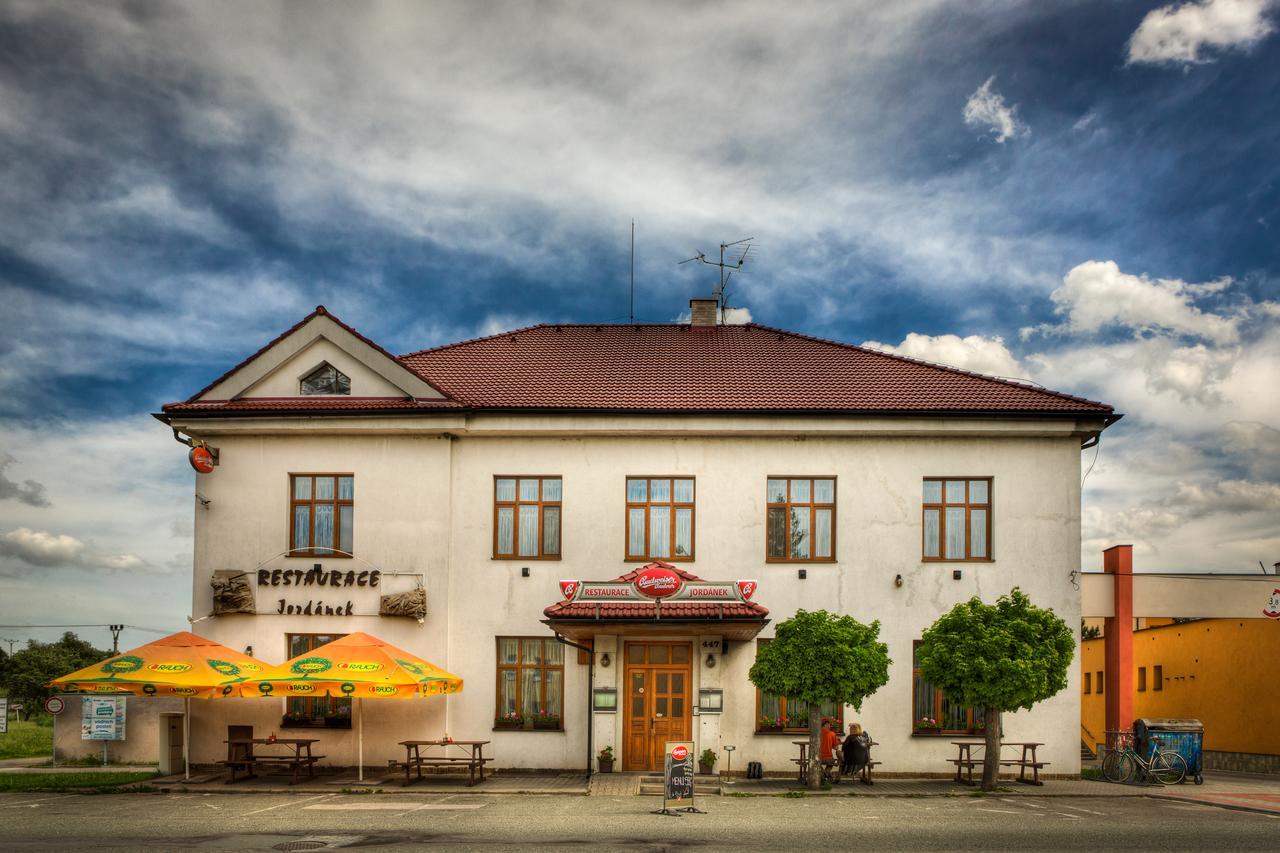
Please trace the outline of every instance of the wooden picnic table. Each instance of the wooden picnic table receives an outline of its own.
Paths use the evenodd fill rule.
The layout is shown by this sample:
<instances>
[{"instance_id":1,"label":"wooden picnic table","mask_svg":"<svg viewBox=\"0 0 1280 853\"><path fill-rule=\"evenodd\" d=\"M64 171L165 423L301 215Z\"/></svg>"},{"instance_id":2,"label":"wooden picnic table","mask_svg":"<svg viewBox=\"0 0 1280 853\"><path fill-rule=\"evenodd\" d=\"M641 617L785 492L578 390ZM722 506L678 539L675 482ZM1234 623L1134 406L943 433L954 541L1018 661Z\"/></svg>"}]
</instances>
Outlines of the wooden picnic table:
<instances>
[{"instance_id":1,"label":"wooden picnic table","mask_svg":"<svg viewBox=\"0 0 1280 853\"><path fill-rule=\"evenodd\" d=\"M406 740L399 743L406 748L406 759L402 761L389 761L389 766L403 769L405 773L404 786L423 779L422 767L467 767L469 774L468 788L478 781L484 782L484 765L494 759L483 756L483 747L491 741L450 740ZM442 752L422 754L422 747L440 747ZM460 752L448 752L451 747L460 748ZM411 779L410 771L416 771L417 779Z\"/></svg>"},{"instance_id":2,"label":"wooden picnic table","mask_svg":"<svg viewBox=\"0 0 1280 853\"><path fill-rule=\"evenodd\" d=\"M807 783L808 755L809 740L799 740L791 742L799 747L799 758L791 759L792 763L797 763L799 768L798 777L801 783ZM870 785L874 784L871 777L873 767L881 763L870 759L870 748L878 745L878 742L871 741L868 748L868 760L861 771L861 781L865 784Z\"/></svg>"},{"instance_id":3,"label":"wooden picnic table","mask_svg":"<svg viewBox=\"0 0 1280 853\"><path fill-rule=\"evenodd\" d=\"M1037 748L1045 744L1038 742L1023 742L1001 741L1000 748L1011 747L1021 752L1018 758L999 758L999 765L1003 767L1019 767L1019 775L1017 781L1024 784L1043 785L1038 776L1039 770L1050 763L1037 760ZM982 761L982 757L977 758L973 757L973 747L985 748L986 742L982 741L953 741L952 744L958 747L958 755L956 759L948 759L957 767L955 781L960 784L974 785L972 774L974 766ZM1032 779L1026 778L1027 769L1032 770Z\"/></svg>"},{"instance_id":4,"label":"wooden picnic table","mask_svg":"<svg viewBox=\"0 0 1280 853\"><path fill-rule=\"evenodd\" d=\"M285 767L292 771L291 785L298 783L299 769L306 768L308 778L314 778L314 764L325 756L312 754L312 744L319 742L319 738L233 738L224 742L229 746L228 759L221 763L229 768L231 776L227 783L237 782L237 771L245 772L244 778L256 778L255 769ZM282 745L291 749L291 753L279 754L264 754L255 750L254 746Z\"/></svg>"}]
</instances>

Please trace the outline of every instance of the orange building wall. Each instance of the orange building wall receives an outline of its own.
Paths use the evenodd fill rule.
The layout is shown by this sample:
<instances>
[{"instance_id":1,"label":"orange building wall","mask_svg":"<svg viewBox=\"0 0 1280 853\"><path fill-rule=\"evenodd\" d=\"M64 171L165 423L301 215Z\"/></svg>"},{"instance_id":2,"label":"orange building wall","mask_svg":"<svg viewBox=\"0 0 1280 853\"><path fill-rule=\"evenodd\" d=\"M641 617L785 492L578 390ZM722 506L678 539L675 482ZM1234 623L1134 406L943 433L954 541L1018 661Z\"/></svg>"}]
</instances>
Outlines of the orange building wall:
<instances>
[{"instance_id":1,"label":"orange building wall","mask_svg":"<svg viewBox=\"0 0 1280 853\"><path fill-rule=\"evenodd\" d=\"M1280 755L1280 703L1277 699L1276 676L1280 661L1280 621L1257 619L1208 619L1134 631L1134 666L1147 669L1147 690L1138 692L1139 676L1135 673L1134 713L1138 717L1175 717L1200 719L1205 724L1205 750ZM1080 690L1084 691L1084 673L1091 673L1091 692L1081 696L1081 737L1094 748L1105 740L1105 696L1097 694L1097 672L1104 669L1104 639L1082 641ZM1155 690L1154 666L1162 666L1163 689Z\"/></svg>"}]
</instances>

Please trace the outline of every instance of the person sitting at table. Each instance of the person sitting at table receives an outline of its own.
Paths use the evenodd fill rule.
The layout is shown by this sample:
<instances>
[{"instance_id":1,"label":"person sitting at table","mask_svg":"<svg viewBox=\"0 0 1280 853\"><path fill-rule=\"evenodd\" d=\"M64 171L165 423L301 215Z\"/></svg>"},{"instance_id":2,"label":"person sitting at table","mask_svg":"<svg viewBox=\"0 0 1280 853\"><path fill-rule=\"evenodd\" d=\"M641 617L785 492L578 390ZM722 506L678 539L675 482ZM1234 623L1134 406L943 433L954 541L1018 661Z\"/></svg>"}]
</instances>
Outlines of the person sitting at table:
<instances>
[{"instance_id":1,"label":"person sitting at table","mask_svg":"<svg viewBox=\"0 0 1280 853\"><path fill-rule=\"evenodd\" d=\"M819 758L824 778L830 773L834 776L833 782L838 784L840 775L839 756L840 741L839 737L832 729L832 723L830 719L823 719L821 726Z\"/></svg>"},{"instance_id":2,"label":"person sitting at table","mask_svg":"<svg viewBox=\"0 0 1280 853\"><path fill-rule=\"evenodd\" d=\"M841 750L842 758L841 773L848 775L854 775L862 771L869 761L869 750L871 738L858 722L850 722L848 730L848 736L844 742Z\"/></svg>"}]
</instances>

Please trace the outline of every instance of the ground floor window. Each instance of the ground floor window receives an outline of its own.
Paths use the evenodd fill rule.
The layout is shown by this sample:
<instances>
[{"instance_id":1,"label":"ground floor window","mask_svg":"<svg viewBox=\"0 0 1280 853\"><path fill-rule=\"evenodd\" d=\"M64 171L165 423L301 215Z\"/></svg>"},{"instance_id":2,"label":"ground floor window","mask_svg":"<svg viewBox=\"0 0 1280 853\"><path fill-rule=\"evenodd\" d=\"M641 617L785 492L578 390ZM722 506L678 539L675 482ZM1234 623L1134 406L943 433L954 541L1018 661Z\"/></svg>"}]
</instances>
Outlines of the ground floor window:
<instances>
[{"instance_id":1,"label":"ground floor window","mask_svg":"<svg viewBox=\"0 0 1280 853\"><path fill-rule=\"evenodd\" d=\"M918 655L919 641L913 645L913 734L979 734L985 732L984 712L948 699L941 691L925 680L921 673Z\"/></svg>"},{"instance_id":2,"label":"ground floor window","mask_svg":"<svg viewBox=\"0 0 1280 853\"><path fill-rule=\"evenodd\" d=\"M312 698L290 698L286 700L286 712L282 722L282 726L293 727L318 726L342 728L351 728L351 698L326 697ZM287 655L290 660L345 636L341 634L287 634Z\"/></svg>"},{"instance_id":3,"label":"ground floor window","mask_svg":"<svg viewBox=\"0 0 1280 853\"><path fill-rule=\"evenodd\" d=\"M495 726L503 728L563 729L564 647L553 638L497 637L497 678Z\"/></svg>"}]
</instances>

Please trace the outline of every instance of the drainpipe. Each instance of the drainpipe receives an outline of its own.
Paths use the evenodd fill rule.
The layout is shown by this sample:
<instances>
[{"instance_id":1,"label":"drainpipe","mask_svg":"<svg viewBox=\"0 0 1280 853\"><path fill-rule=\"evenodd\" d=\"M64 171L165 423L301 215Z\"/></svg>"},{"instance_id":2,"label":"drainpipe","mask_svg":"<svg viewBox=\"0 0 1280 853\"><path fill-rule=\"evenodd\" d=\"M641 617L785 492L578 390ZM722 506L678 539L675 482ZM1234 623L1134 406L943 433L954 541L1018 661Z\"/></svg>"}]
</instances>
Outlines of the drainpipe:
<instances>
[{"instance_id":1,"label":"drainpipe","mask_svg":"<svg viewBox=\"0 0 1280 853\"><path fill-rule=\"evenodd\" d=\"M588 653L589 657L588 670L587 713L587 751L586 772L588 783L593 773L593 732L594 728L593 711L594 659L594 649L569 640L556 632L555 638L560 643Z\"/></svg>"}]
</instances>

